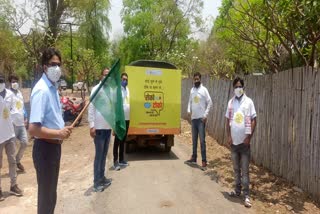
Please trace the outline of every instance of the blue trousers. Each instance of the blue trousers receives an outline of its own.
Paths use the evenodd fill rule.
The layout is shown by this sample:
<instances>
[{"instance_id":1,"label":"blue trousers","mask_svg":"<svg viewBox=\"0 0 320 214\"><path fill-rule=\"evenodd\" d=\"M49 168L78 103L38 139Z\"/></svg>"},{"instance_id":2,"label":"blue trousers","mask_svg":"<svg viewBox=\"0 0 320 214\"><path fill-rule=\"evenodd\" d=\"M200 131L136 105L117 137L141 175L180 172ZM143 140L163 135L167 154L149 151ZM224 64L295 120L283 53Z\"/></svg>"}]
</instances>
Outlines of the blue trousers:
<instances>
[{"instance_id":1,"label":"blue trousers","mask_svg":"<svg viewBox=\"0 0 320 214\"><path fill-rule=\"evenodd\" d=\"M94 186L96 187L100 185L105 175L105 171L106 159L108 151L111 133L111 129L105 130L107 129L102 129L100 130L96 130L96 135L94 139L95 149L94 169Z\"/></svg>"},{"instance_id":2,"label":"blue trousers","mask_svg":"<svg viewBox=\"0 0 320 214\"><path fill-rule=\"evenodd\" d=\"M202 120L202 118L198 118L200 119L194 119L190 122L192 122L192 133L193 151L192 157L195 161L197 158L197 153L198 135L200 138L201 154L203 163L204 162L207 162L206 155L206 151L205 132L205 124Z\"/></svg>"}]
</instances>

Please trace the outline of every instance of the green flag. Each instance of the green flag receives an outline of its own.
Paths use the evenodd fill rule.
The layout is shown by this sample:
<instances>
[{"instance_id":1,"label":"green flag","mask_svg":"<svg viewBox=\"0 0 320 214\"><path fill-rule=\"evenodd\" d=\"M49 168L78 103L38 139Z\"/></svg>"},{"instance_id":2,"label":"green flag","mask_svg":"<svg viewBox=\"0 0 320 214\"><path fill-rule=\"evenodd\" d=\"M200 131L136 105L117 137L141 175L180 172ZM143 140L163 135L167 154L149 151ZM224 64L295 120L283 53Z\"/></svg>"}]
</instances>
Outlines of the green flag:
<instances>
[{"instance_id":1,"label":"green flag","mask_svg":"<svg viewBox=\"0 0 320 214\"><path fill-rule=\"evenodd\" d=\"M112 67L108 74L101 82L90 98L90 101L100 113L109 124L112 128L119 139L124 139L126 131L126 126L123 108L123 104L121 88L120 67L120 60L119 59Z\"/></svg>"}]
</instances>

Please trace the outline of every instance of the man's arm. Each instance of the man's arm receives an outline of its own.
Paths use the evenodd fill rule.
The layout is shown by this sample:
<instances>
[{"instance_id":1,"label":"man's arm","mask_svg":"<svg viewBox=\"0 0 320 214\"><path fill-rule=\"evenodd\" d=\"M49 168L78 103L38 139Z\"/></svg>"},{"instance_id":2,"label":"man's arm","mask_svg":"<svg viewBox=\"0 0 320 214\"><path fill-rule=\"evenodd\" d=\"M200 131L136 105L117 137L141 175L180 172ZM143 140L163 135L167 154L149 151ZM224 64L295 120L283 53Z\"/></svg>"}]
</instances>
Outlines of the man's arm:
<instances>
[{"instance_id":1,"label":"man's arm","mask_svg":"<svg viewBox=\"0 0 320 214\"><path fill-rule=\"evenodd\" d=\"M94 129L95 125L94 123L95 119L95 108L93 104L91 103L89 104L88 113L88 119L90 130L90 135L93 139L95 136L95 127Z\"/></svg>"},{"instance_id":2,"label":"man's arm","mask_svg":"<svg viewBox=\"0 0 320 214\"><path fill-rule=\"evenodd\" d=\"M212 106L212 100L209 93L207 89L206 88L205 93L207 106L205 112L204 116L207 117Z\"/></svg>"},{"instance_id":3,"label":"man's arm","mask_svg":"<svg viewBox=\"0 0 320 214\"><path fill-rule=\"evenodd\" d=\"M39 123L30 123L29 126L29 132L31 136L35 136L39 138L50 139L60 139L62 140L67 138L70 136L72 128L71 126L67 126L62 129L59 130L51 129L41 126L41 124Z\"/></svg>"},{"instance_id":4,"label":"man's arm","mask_svg":"<svg viewBox=\"0 0 320 214\"><path fill-rule=\"evenodd\" d=\"M189 97L187 111L188 115L192 114L191 113L191 109L192 95L192 89L191 89Z\"/></svg>"},{"instance_id":5,"label":"man's arm","mask_svg":"<svg viewBox=\"0 0 320 214\"><path fill-rule=\"evenodd\" d=\"M226 118L226 122L225 126L226 124L227 138L227 146L231 147L229 146L231 146L233 142L232 141L231 133L230 124L230 119L228 118Z\"/></svg>"},{"instance_id":6,"label":"man's arm","mask_svg":"<svg viewBox=\"0 0 320 214\"><path fill-rule=\"evenodd\" d=\"M255 130L256 124L257 122L256 117L252 119L251 122L251 134L247 134L244 142L245 144L250 145L251 138Z\"/></svg>"},{"instance_id":7,"label":"man's arm","mask_svg":"<svg viewBox=\"0 0 320 214\"><path fill-rule=\"evenodd\" d=\"M254 104L253 103L252 101L250 104L250 108L251 124L251 134L248 134L245 139L244 143L248 145L250 145L251 138L255 130L255 128L257 123L256 116L257 116Z\"/></svg>"}]
</instances>

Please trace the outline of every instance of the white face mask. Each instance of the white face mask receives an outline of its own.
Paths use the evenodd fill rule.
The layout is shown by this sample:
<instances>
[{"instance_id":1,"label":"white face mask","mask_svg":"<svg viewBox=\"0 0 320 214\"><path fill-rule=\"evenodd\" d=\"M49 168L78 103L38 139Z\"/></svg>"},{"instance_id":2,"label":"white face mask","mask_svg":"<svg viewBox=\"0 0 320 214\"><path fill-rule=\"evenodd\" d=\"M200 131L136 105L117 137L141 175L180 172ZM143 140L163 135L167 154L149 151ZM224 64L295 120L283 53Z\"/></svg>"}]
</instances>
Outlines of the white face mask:
<instances>
[{"instance_id":1,"label":"white face mask","mask_svg":"<svg viewBox=\"0 0 320 214\"><path fill-rule=\"evenodd\" d=\"M17 90L19 89L19 83L16 82L11 84L12 89Z\"/></svg>"},{"instance_id":2,"label":"white face mask","mask_svg":"<svg viewBox=\"0 0 320 214\"><path fill-rule=\"evenodd\" d=\"M62 71L61 73L61 70L59 66L51 66L53 67L48 67L47 71L47 75L48 79L55 83L56 82L60 79Z\"/></svg>"},{"instance_id":3,"label":"white face mask","mask_svg":"<svg viewBox=\"0 0 320 214\"><path fill-rule=\"evenodd\" d=\"M0 92L4 91L5 87L5 83L0 83Z\"/></svg>"},{"instance_id":4,"label":"white face mask","mask_svg":"<svg viewBox=\"0 0 320 214\"><path fill-rule=\"evenodd\" d=\"M235 87L234 92L237 97L241 97L244 93L243 88L236 88Z\"/></svg>"}]
</instances>

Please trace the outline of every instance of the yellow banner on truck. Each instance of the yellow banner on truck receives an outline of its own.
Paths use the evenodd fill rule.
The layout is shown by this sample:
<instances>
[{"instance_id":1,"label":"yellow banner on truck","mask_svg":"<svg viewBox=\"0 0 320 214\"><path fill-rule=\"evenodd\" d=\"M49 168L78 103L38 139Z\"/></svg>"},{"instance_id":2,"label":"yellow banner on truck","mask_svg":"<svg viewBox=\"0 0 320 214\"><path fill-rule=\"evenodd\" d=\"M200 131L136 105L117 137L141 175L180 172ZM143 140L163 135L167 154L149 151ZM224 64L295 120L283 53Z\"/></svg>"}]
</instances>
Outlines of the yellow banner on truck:
<instances>
[{"instance_id":1,"label":"yellow banner on truck","mask_svg":"<svg viewBox=\"0 0 320 214\"><path fill-rule=\"evenodd\" d=\"M173 69L167 69L146 67L130 66L126 66L125 70L129 77L128 85L130 90L130 125L128 133L130 135L157 135L161 134L165 135L170 134L180 134L181 95L181 70Z\"/></svg>"}]
</instances>

